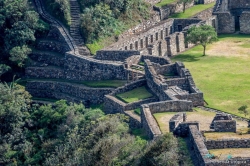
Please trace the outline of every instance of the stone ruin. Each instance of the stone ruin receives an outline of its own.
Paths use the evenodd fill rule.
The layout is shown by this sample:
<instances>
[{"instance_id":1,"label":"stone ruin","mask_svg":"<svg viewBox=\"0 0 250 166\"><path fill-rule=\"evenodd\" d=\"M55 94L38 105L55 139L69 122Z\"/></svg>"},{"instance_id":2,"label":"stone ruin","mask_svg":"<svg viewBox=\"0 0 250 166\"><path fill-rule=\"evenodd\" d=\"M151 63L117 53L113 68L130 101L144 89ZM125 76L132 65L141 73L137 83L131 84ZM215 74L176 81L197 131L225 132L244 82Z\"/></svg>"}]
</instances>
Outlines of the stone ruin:
<instances>
[{"instance_id":1,"label":"stone ruin","mask_svg":"<svg viewBox=\"0 0 250 166\"><path fill-rule=\"evenodd\" d=\"M241 33L250 33L248 19L249 9L248 0L217 0L214 10L208 10L201 13L190 19L170 19L162 21L157 24L153 22L151 27L142 30L138 30L139 34L134 34L128 38L123 38L116 43L98 52L94 58L87 52L81 55L82 50L78 46L67 30L62 24L46 13L42 5L41 0L35 0L40 16L52 26L46 40L41 40L36 44L37 51L32 53L31 59L36 62L26 69L26 77L34 80L28 82L26 86L27 90L34 96L39 97L66 99L70 101L87 103L88 102L97 104L104 102L104 108L106 113L124 113L130 117L130 127L140 127L145 131L151 140L162 134L153 114L159 112L179 112L192 111L193 106L204 106L203 94L195 85L190 72L185 67L181 62L172 63L168 57L175 55L193 46L185 43L186 30L191 26L196 25L208 24L214 27L218 33L234 33L239 26ZM170 129L174 134L185 137L189 137L190 144L195 152L194 155L197 157L198 165L222 165L221 161L211 160L205 157L209 154L208 149L215 147L248 147L250 140L238 141L240 140L230 140L230 143L224 140L220 142L212 141L206 141L199 130L199 122L188 122L184 113L179 113L170 120ZM148 87L153 94L152 98L132 103L126 104L114 97L115 93L128 91L142 85ZM91 88L74 83L74 81L95 80L106 80L111 79L127 80L129 82L122 87L116 89L112 88ZM235 131L236 127L235 122L226 115L218 115L213 122L214 131ZM132 113L130 109L141 108L141 115L139 116ZM250 163L250 159L242 159L242 162ZM213 0L199 0L205 3ZM139 66L140 61L144 63L144 66ZM59 80L67 80L67 82Z\"/></svg>"},{"instance_id":2,"label":"stone ruin","mask_svg":"<svg viewBox=\"0 0 250 166\"><path fill-rule=\"evenodd\" d=\"M231 118L233 117L229 114L221 113L217 113L212 122L210 126L210 129L212 129L217 132L236 132L236 121Z\"/></svg>"},{"instance_id":3,"label":"stone ruin","mask_svg":"<svg viewBox=\"0 0 250 166\"><path fill-rule=\"evenodd\" d=\"M217 31L219 33L235 33L233 32L238 31L241 33L246 34L250 34L250 22L249 18L250 14L250 5L249 0L217 0L213 13L213 14L217 16L217 22L218 26Z\"/></svg>"}]
</instances>

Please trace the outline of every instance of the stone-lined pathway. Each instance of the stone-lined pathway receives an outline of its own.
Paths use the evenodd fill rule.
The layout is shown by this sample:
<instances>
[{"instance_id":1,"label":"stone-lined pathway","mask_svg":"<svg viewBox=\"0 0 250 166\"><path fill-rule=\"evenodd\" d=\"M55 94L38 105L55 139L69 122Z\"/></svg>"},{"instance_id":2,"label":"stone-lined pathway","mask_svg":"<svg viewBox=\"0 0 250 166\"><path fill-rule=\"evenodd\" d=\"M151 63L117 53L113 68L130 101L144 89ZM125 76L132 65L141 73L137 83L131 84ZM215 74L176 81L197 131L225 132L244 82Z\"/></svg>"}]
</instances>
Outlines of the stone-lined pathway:
<instances>
[{"instance_id":1,"label":"stone-lined pathway","mask_svg":"<svg viewBox=\"0 0 250 166\"><path fill-rule=\"evenodd\" d=\"M71 20L70 30L70 34L75 42L79 50L79 54L82 55L89 56L90 54L89 50L84 46L84 41L81 35L80 30L80 7L77 0L70 0L70 4Z\"/></svg>"}]
</instances>

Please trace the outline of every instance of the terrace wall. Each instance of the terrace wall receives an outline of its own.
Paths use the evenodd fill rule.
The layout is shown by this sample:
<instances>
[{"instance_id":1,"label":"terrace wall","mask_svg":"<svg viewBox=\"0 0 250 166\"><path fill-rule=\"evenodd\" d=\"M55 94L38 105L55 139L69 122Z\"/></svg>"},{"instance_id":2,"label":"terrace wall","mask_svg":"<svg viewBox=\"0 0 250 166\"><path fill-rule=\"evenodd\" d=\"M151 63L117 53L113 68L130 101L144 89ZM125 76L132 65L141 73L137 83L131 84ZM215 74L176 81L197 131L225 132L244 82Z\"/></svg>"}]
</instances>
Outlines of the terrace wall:
<instances>
[{"instance_id":1,"label":"terrace wall","mask_svg":"<svg viewBox=\"0 0 250 166\"><path fill-rule=\"evenodd\" d=\"M69 99L69 101L76 102L81 102L86 103L87 101L91 103L98 104L103 102L104 96L105 95L111 93L113 89L111 88L92 88L77 84L62 82L41 81L31 81L26 84L26 90L33 96L44 98L66 99Z\"/></svg>"},{"instance_id":2,"label":"terrace wall","mask_svg":"<svg viewBox=\"0 0 250 166\"><path fill-rule=\"evenodd\" d=\"M234 148L250 148L250 139L225 139L221 140L208 140L205 142L207 149L217 149Z\"/></svg>"},{"instance_id":3,"label":"terrace wall","mask_svg":"<svg viewBox=\"0 0 250 166\"><path fill-rule=\"evenodd\" d=\"M126 59L134 55L140 55L140 52L138 51L130 50L124 51L126 50L121 51L106 50L99 50L101 51L97 51L95 58L96 59L100 60L117 61L122 61L122 63Z\"/></svg>"}]
</instances>

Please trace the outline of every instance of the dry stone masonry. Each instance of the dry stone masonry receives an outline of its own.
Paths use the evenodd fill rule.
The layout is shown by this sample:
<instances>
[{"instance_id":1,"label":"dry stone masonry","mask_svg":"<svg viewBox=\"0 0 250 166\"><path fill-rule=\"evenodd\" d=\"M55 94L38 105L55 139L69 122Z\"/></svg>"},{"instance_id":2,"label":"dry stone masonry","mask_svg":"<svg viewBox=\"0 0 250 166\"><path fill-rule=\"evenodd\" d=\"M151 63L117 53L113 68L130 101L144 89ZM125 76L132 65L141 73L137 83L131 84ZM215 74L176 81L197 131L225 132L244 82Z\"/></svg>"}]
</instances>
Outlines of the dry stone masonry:
<instances>
[{"instance_id":1,"label":"dry stone masonry","mask_svg":"<svg viewBox=\"0 0 250 166\"><path fill-rule=\"evenodd\" d=\"M46 38L37 42L36 49L30 57L34 61L31 66L25 68L26 78L29 78L26 88L34 97L47 98L64 99L75 102L92 103L104 103L104 111L107 113L122 113L129 116L131 127L142 128L151 140L162 134L158 124L153 115L154 113L165 112L175 112L177 113L169 122L170 131L177 136L188 137L191 148L197 161L196 165L200 166L235 165L236 160L232 159L227 161L207 158L209 154L208 149L220 148L243 147L249 147L249 140L206 140L199 130L199 122L195 121L186 121L186 115L184 112L192 111L194 106L201 106L203 109L204 102L203 97L203 93L196 87L191 74L185 67L183 63L179 62L172 63L168 57L173 56L193 46L193 45L185 43L186 31L192 26L199 26L205 24L211 25L216 29L218 33L234 33L236 29L243 33L250 34L249 14L250 8L248 0L217 0L214 9L209 9L198 14L192 18L186 19L172 19L162 20L168 17L170 13L178 12L183 7L179 4L172 4L162 8L154 8L157 14L151 19L131 29L119 37L119 41L104 49L99 51L95 57L91 57L89 52L83 45L83 41L80 35L79 24L79 3L75 0L70 0L71 8L72 23L69 31L59 22L47 13L44 8L41 0L34 0L38 11L42 18L52 26ZM116 94L130 91L141 86L145 86L153 95L153 97L141 100L131 103L125 103L117 98ZM217 114L210 127L215 131L222 132L236 132L236 123L230 115L221 114ZM127 84L118 88L93 88L87 87L79 83L80 81L93 80L127 80ZM196 3L204 4L213 2L215 0L200 0ZM243 158L239 160L242 163L250 163L250 158ZM132 111L139 107L141 111L140 117ZM147 0L152 4L159 2L159 0ZM195 5L195 2L191 2L188 7Z\"/></svg>"}]
</instances>

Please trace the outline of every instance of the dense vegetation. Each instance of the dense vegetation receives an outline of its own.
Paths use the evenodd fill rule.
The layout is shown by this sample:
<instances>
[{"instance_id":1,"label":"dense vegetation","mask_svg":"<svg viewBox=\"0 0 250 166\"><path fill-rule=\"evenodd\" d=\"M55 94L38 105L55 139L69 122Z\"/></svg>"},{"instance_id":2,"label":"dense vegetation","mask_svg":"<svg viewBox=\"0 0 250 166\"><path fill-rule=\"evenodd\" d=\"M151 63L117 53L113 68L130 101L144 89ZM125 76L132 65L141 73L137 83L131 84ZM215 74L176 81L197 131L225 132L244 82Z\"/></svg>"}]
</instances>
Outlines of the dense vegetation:
<instances>
[{"instance_id":1,"label":"dense vegetation","mask_svg":"<svg viewBox=\"0 0 250 166\"><path fill-rule=\"evenodd\" d=\"M21 70L24 65L25 60L28 58L27 54L31 53L31 46L36 39L36 34L38 33L42 34L48 27L43 21L39 20L38 14L30 7L27 0L0 0L0 47L1 45L0 54L0 76L2 75L11 69L13 70L13 73Z\"/></svg>"},{"instance_id":2,"label":"dense vegetation","mask_svg":"<svg viewBox=\"0 0 250 166\"><path fill-rule=\"evenodd\" d=\"M117 40L117 38L120 33L133 25L135 25L142 21L143 19L147 19L149 16L149 5L142 0L94 0L92 1L80 0L81 6L83 10L82 21L81 27L84 38L87 43L94 43L106 37L111 36L115 36Z\"/></svg>"},{"instance_id":3,"label":"dense vegetation","mask_svg":"<svg viewBox=\"0 0 250 166\"><path fill-rule=\"evenodd\" d=\"M45 0L45 5L47 9L47 10L50 14L54 16L63 23L67 26L69 26L71 23L70 9L70 5L69 0Z\"/></svg>"},{"instance_id":4,"label":"dense vegetation","mask_svg":"<svg viewBox=\"0 0 250 166\"><path fill-rule=\"evenodd\" d=\"M151 142L145 140L131 135L125 116L120 114L112 115L106 115L99 109L85 109L82 104L68 104L64 101L59 101L53 105L44 105L42 106L30 104L30 95L25 91L23 87L14 82L8 85L0 83L0 153L0 165L86 165L177 165L180 163L188 162L185 149L185 143L178 141L172 134L165 135Z\"/></svg>"}]
</instances>

